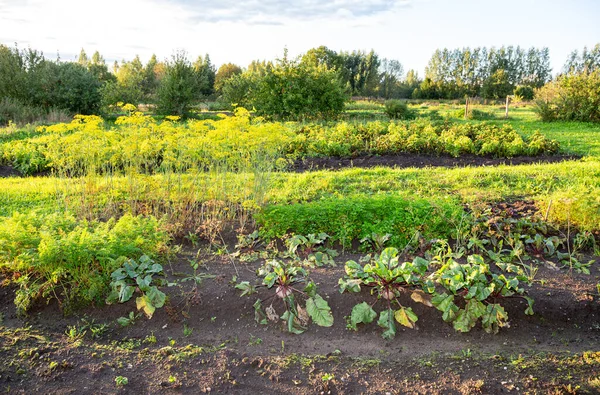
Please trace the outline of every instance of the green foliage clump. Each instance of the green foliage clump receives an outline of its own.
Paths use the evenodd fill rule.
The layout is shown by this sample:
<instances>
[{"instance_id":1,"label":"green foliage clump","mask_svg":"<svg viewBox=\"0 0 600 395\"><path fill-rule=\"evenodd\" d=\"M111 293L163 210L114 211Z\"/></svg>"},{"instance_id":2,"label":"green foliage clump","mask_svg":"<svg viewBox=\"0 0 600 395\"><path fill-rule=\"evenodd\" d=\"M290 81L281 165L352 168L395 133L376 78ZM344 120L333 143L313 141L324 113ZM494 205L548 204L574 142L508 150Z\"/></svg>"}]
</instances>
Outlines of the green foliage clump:
<instances>
[{"instance_id":1,"label":"green foliage clump","mask_svg":"<svg viewBox=\"0 0 600 395\"><path fill-rule=\"evenodd\" d=\"M253 70L231 76L223 85L223 99L232 105L243 106L256 109L257 114L270 119L285 120L309 120L336 119L343 112L346 99L346 93L340 81L337 71L324 65L316 65L309 62L303 62L288 59L287 56L273 64L265 65Z\"/></svg>"},{"instance_id":2,"label":"green foliage clump","mask_svg":"<svg viewBox=\"0 0 600 395\"><path fill-rule=\"evenodd\" d=\"M173 56L171 61L167 64L165 74L160 83L157 93L156 111L158 114L167 115L188 116L192 105L201 96L201 86L194 68L184 52L179 51Z\"/></svg>"},{"instance_id":3,"label":"green foliage clump","mask_svg":"<svg viewBox=\"0 0 600 395\"><path fill-rule=\"evenodd\" d=\"M414 112L409 109L407 104L405 101L397 100L389 100L385 102L385 114L391 119L399 119L404 120L416 118Z\"/></svg>"},{"instance_id":4,"label":"green foliage clump","mask_svg":"<svg viewBox=\"0 0 600 395\"><path fill-rule=\"evenodd\" d=\"M163 274L163 269L161 265L155 262L145 254L139 258L139 262L133 259L119 258L119 261L123 261L122 266L111 273L112 282L110 283L111 291L106 300L107 305L117 302L122 303L129 301L137 290L142 294L136 298L136 305L138 310L142 310L151 319L156 309L162 307L166 300L166 295L158 289L158 286L163 285L164 281L155 277Z\"/></svg>"},{"instance_id":5,"label":"green foliage clump","mask_svg":"<svg viewBox=\"0 0 600 395\"><path fill-rule=\"evenodd\" d=\"M268 238L281 237L289 233L306 234L324 232L331 236L331 241L338 241L346 248L351 246L353 241L357 241L373 234L392 234L388 245L403 248L418 231L427 238L450 237L453 231L451 223L458 223L463 213L462 207L456 202L431 202L424 200L409 200L393 196L374 196L372 197L356 197L341 199L325 199L315 202L300 204L267 206L257 217L261 236Z\"/></svg>"},{"instance_id":6,"label":"green foliage clump","mask_svg":"<svg viewBox=\"0 0 600 395\"><path fill-rule=\"evenodd\" d=\"M508 326L508 314L498 300L509 297L520 297L527 301L528 306L524 313L533 315L533 300L525 295L525 290L519 287L519 281L517 277L508 278L503 274L496 274L491 272L488 264L478 255L472 255L467 258L468 262L464 264L460 264L452 259L440 268L436 274L436 282L443 287L446 292L434 296L431 301L434 306L443 313L444 321L451 322L456 330L462 332L469 332L481 318L483 329L489 333L497 333L501 327ZM459 304L455 303L456 299L460 300Z\"/></svg>"},{"instance_id":7,"label":"green foliage clump","mask_svg":"<svg viewBox=\"0 0 600 395\"><path fill-rule=\"evenodd\" d=\"M514 91L514 95L515 95L517 100L522 101L530 101L534 99L534 88L530 86L524 85L520 85L516 87Z\"/></svg>"},{"instance_id":8,"label":"green foliage clump","mask_svg":"<svg viewBox=\"0 0 600 395\"><path fill-rule=\"evenodd\" d=\"M395 322L412 329L416 327L417 316L410 307L403 306L399 299L400 295L414 289L412 300L431 306L429 299L420 288L427 288L430 292L434 289L432 283L428 285L424 277L429 265L428 261L420 257L415 258L412 262L399 263L398 250L394 248L387 248L373 260L363 266L354 261L348 261L345 265L346 276L339 280L340 292L360 292L362 286L370 289L372 294L376 293L378 299L384 302L386 309L379 314L378 325L385 329L383 337L387 339L393 338L397 332ZM354 306L349 321L348 327L356 331L358 323L371 323L377 316L375 310L366 301Z\"/></svg>"},{"instance_id":9,"label":"green foliage clump","mask_svg":"<svg viewBox=\"0 0 600 395\"><path fill-rule=\"evenodd\" d=\"M56 299L66 312L81 305L102 301L108 289L111 273L120 266L119 257L139 258L143 253L155 257L167 251L168 237L159 221L154 218L135 217L127 214L118 220L112 219L107 222L79 222L72 216L62 213L42 215L33 212L28 214L15 213L0 224L0 264L3 269L12 275L19 287L14 301L20 311L26 311L38 300Z\"/></svg>"},{"instance_id":10,"label":"green foliage clump","mask_svg":"<svg viewBox=\"0 0 600 395\"><path fill-rule=\"evenodd\" d=\"M558 76L558 78L535 91L535 110L542 121L555 121L560 120L567 121L600 122L600 69L590 73L584 73Z\"/></svg>"}]
</instances>

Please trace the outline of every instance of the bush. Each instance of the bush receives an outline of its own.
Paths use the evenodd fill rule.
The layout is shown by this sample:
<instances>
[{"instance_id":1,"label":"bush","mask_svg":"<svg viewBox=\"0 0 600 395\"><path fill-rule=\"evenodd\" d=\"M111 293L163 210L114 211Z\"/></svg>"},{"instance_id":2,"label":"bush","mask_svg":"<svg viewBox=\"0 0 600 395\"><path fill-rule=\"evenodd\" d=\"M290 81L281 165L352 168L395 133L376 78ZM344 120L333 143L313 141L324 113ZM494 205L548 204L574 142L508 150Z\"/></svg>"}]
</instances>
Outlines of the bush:
<instances>
[{"instance_id":1,"label":"bush","mask_svg":"<svg viewBox=\"0 0 600 395\"><path fill-rule=\"evenodd\" d=\"M387 116L391 119L411 119L415 118L414 112L409 109L407 103L403 101L399 100L389 100L385 102L385 112Z\"/></svg>"},{"instance_id":2,"label":"bush","mask_svg":"<svg viewBox=\"0 0 600 395\"><path fill-rule=\"evenodd\" d=\"M558 79L547 84L541 88L535 91L535 105L534 109L543 121L553 121L557 120L591 122L600 122L600 69L590 73L585 73L559 76Z\"/></svg>"},{"instance_id":3,"label":"bush","mask_svg":"<svg viewBox=\"0 0 600 395\"><path fill-rule=\"evenodd\" d=\"M528 86L523 86L521 85L516 87L514 91L514 95L517 97L517 101L529 101L533 100L534 96L534 90L532 87Z\"/></svg>"}]
</instances>

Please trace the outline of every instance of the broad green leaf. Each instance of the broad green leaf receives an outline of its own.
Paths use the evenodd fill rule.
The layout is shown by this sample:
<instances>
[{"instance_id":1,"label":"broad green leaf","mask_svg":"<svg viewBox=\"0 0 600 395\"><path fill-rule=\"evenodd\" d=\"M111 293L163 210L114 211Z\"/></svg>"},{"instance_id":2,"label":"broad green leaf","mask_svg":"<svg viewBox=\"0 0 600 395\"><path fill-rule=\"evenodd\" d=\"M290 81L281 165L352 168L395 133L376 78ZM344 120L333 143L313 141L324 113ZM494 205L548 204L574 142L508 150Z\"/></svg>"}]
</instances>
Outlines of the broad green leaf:
<instances>
[{"instance_id":1,"label":"broad green leaf","mask_svg":"<svg viewBox=\"0 0 600 395\"><path fill-rule=\"evenodd\" d=\"M377 261L387 266L393 267L396 262L393 262L394 258L396 257L398 253L398 249L391 247L387 247L389 248L384 249L381 254L378 260Z\"/></svg>"},{"instance_id":2,"label":"broad green leaf","mask_svg":"<svg viewBox=\"0 0 600 395\"><path fill-rule=\"evenodd\" d=\"M415 323L418 319L418 318L411 308L405 308L403 307L395 312L394 316L397 322L406 327L413 329L415 328Z\"/></svg>"},{"instance_id":3,"label":"broad green leaf","mask_svg":"<svg viewBox=\"0 0 600 395\"><path fill-rule=\"evenodd\" d=\"M484 329L488 333L498 333L500 327L504 327L508 325L506 322L508 316L506 312L502 306L498 304L491 304L487 306L486 311L482 317L482 325Z\"/></svg>"},{"instance_id":4,"label":"broad green leaf","mask_svg":"<svg viewBox=\"0 0 600 395\"><path fill-rule=\"evenodd\" d=\"M393 315L393 311L390 309L380 312L380 317L378 321L378 325L383 328L386 329L382 335L386 339L391 339L395 337L396 333L396 328Z\"/></svg>"},{"instance_id":5,"label":"broad green leaf","mask_svg":"<svg viewBox=\"0 0 600 395\"><path fill-rule=\"evenodd\" d=\"M467 303L464 309L459 310L453 322L453 325L456 330L462 332L468 332L474 327L481 316L485 313L486 309L482 302L478 301L474 299L470 299Z\"/></svg>"},{"instance_id":6,"label":"broad green leaf","mask_svg":"<svg viewBox=\"0 0 600 395\"><path fill-rule=\"evenodd\" d=\"M316 294L313 298L308 298L306 302L306 310L311 318L317 325L325 327L329 327L333 325L334 319L332 315L331 310L327 302L320 295Z\"/></svg>"},{"instance_id":7,"label":"broad green leaf","mask_svg":"<svg viewBox=\"0 0 600 395\"><path fill-rule=\"evenodd\" d=\"M244 281L239 283L234 287L237 289L242 291L240 295L240 296L244 296L253 294L257 292L256 287L252 285L247 281Z\"/></svg>"},{"instance_id":8,"label":"broad green leaf","mask_svg":"<svg viewBox=\"0 0 600 395\"><path fill-rule=\"evenodd\" d=\"M156 308L160 308L163 307L166 300L166 294L159 290L156 286L153 286L149 288L149 289L146 293L152 303Z\"/></svg>"},{"instance_id":9,"label":"broad green leaf","mask_svg":"<svg viewBox=\"0 0 600 395\"><path fill-rule=\"evenodd\" d=\"M357 330L357 324L362 323L366 323L364 324L371 323L377 316L377 314L368 303L364 302L358 304L353 307L352 312L350 318L350 325L352 329Z\"/></svg>"},{"instance_id":10,"label":"broad green leaf","mask_svg":"<svg viewBox=\"0 0 600 395\"><path fill-rule=\"evenodd\" d=\"M153 315L156 309L149 297L147 295L143 295L141 296L136 298L136 305L138 310L143 310L146 315L149 319L152 318Z\"/></svg>"},{"instance_id":11,"label":"broad green leaf","mask_svg":"<svg viewBox=\"0 0 600 395\"><path fill-rule=\"evenodd\" d=\"M346 279L340 278L338 281L339 288L341 294L345 291L353 292L358 293L361 289L360 285L363 281L359 279Z\"/></svg>"},{"instance_id":12,"label":"broad green leaf","mask_svg":"<svg viewBox=\"0 0 600 395\"><path fill-rule=\"evenodd\" d=\"M362 273L363 269L361 265L352 260L346 262L345 267L345 271L347 275L353 277L357 277L358 273Z\"/></svg>"},{"instance_id":13,"label":"broad green leaf","mask_svg":"<svg viewBox=\"0 0 600 395\"><path fill-rule=\"evenodd\" d=\"M273 286L277 278L278 277L276 273L272 272L265 276L263 280L263 284L270 288Z\"/></svg>"},{"instance_id":14,"label":"broad green leaf","mask_svg":"<svg viewBox=\"0 0 600 395\"><path fill-rule=\"evenodd\" d=\"M133 295L135 291L135 287L127 285L123 284L120 289L119 296L119 302L122 303L129 301Z\"/></svg>"},{"instance_id":15,"label":"broad green leaf","mask_svg":"<svg viewBox=\"0 0 600 395\"><path fill-rule=\"evenodd\" d=\"M432 298L432 304L439 310L443 312L443 316L442 317L444 321L448 322L452 321L455 317L459 309L454 303L454 296L443 293Z\"/></svg>"},{"instance_id":16,"label":"broad green leaf","mask_svg":"<svg viewBox=\"0 0 600 395\"><path fill-rule=\"evenodd\" d=\"M317 291L315 283L312 281L311 281L305 286L304 291L309 297L313 297L316 295L316 291Z\"/></svg>"}]
</instances>

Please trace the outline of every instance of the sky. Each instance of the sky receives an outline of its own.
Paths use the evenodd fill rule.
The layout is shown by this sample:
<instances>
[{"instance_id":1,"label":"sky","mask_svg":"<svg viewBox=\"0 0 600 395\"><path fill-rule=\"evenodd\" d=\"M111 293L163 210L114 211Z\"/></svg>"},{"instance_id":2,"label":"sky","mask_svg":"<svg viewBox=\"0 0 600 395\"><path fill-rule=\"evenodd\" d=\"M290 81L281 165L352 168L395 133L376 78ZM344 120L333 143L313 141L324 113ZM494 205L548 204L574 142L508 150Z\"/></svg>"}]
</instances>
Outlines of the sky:
<instances>
[{"instance_id":1,"label":"sky","mask_svg":"<svg viewBox=\"0 0 600 395\"><path fill-rule=\"evenodd\" d=\"M380 57L399 60L406 70L415 68L421 77L429 60L435 49L509 45L525 47L549 47L553 72L559 72L570 52L600 43L600 0L298 0L106 0L100 1L78 0L0 0L0 44L42 50L46 57L55 59L58 53L62 60L75 60L83 47L90 57L96 50L111 64L114 60L131 60L137 54L144 63L155 53L159 60L168 58L177 50L186 50L191 61L208 53L213 64L234 63L244 67L256 59L273 60L282 56L286 47L292 57L322 45L337 51L374 50Z\"/></svg>"}]
</instances>

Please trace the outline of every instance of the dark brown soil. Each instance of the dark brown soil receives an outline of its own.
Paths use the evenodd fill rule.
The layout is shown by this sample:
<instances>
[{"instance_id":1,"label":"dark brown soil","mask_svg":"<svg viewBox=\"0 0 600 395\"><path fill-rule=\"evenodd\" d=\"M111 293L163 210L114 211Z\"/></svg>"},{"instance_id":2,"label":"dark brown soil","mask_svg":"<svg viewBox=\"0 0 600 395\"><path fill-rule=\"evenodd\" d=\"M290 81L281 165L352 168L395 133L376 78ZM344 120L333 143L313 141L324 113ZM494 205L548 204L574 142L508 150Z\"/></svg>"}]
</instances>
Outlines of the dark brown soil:
<instances>
[{"instance_id":1,"label":"dark brown soil","mask_svg":"<svg viewBox=\"0 0 600 395\"><path fill-rule=\"evenodd\" d=\"M0 165L0 178L11 177L18 177L22 175L17 171L17 170L10 166L2 165Z\"/></svg>"},{"instance_id":2,"label":"dark brown soil","mask_svg":"<svg viewBox=\"0 0 600 395\"><path fill-rule=\"evenodd\" d=\"M600 302L592 295L600 276L597 262L588 276L540 267L535 286L526 289L536 301L533 316L524 315L525 304L516 299L506 300L506 308L510 318L510 328L503 328L498 335L487 334L479 326L465 334L455 332L451 326L443 322L438 311L412 302L408 294L402 302L412 307L419 317L417 330L399 329L395 339L388 341L381 337L382 330L375 323L360 327L356 332L347 330L345 319L355 303L376 300L369 294L340 294L337 287L346 260L359 257L347 254L337 258L338 266L311 270L311 275L332 308L335 320L331 329L313 325L302 335L289 334L278 324L260 325L255 322L253 306L257 296L241 297L229 282L235 275L239 281L256 282L255 270L261 262L245 264L227 257L201 254L204 271L217 276L201 284L199 297L186 310L184 294L191 286L167 288L171 302L150 320L142 317L132 326L122 329L114 320L135 310L135 302L92 309L64 318L55 304L40 307L25 318L16 317L13 303L14 289L0 286L0 310L4 316L0 338L0 389L13 393L202 393L277 393L300 394L323 393L486 393L566 393L577 385L592 394L596 389L593 379L600 376ZM92 339L89 332L79 341L68 338L65 333L69 325L81 325L84 316L97 322L110 324L110 330L99 339ZM168 273L190 273L188 259L194 258L197 251L188 246L172 265L164 265ZM119 388L115 383L116 376L128 377L129 383ZM157 343L145 342L153 333ZM193 330L184 337L184 325ZM276 301L274 306L281 315L281 307ZM258 297L265 299L269 294L260 292Z\"/></svg>"},{"instance_id":3,"label":"dark brown soil","mask_svg":"<svg viewBox=\"0 0 600 395\"><path fill-rule=\"evenodd\" d=\"M371 155L352 158L336 158L332 157L322 158L308 158L296 161L293 166L293 170L297 172L302 172L314 170L332 170L353 167L361 168L384 167L407 168L444 167L490 166L507 165L515 165L539 163L555 163L570 160L579 159L579 157L567 155L537 156L522 156L511 158L496 158L471 155L464 155L457 158L449 156L436 156L419 154L402 153L395 155L383 155L379 156Z\"/></svg>"}]
</instances>

